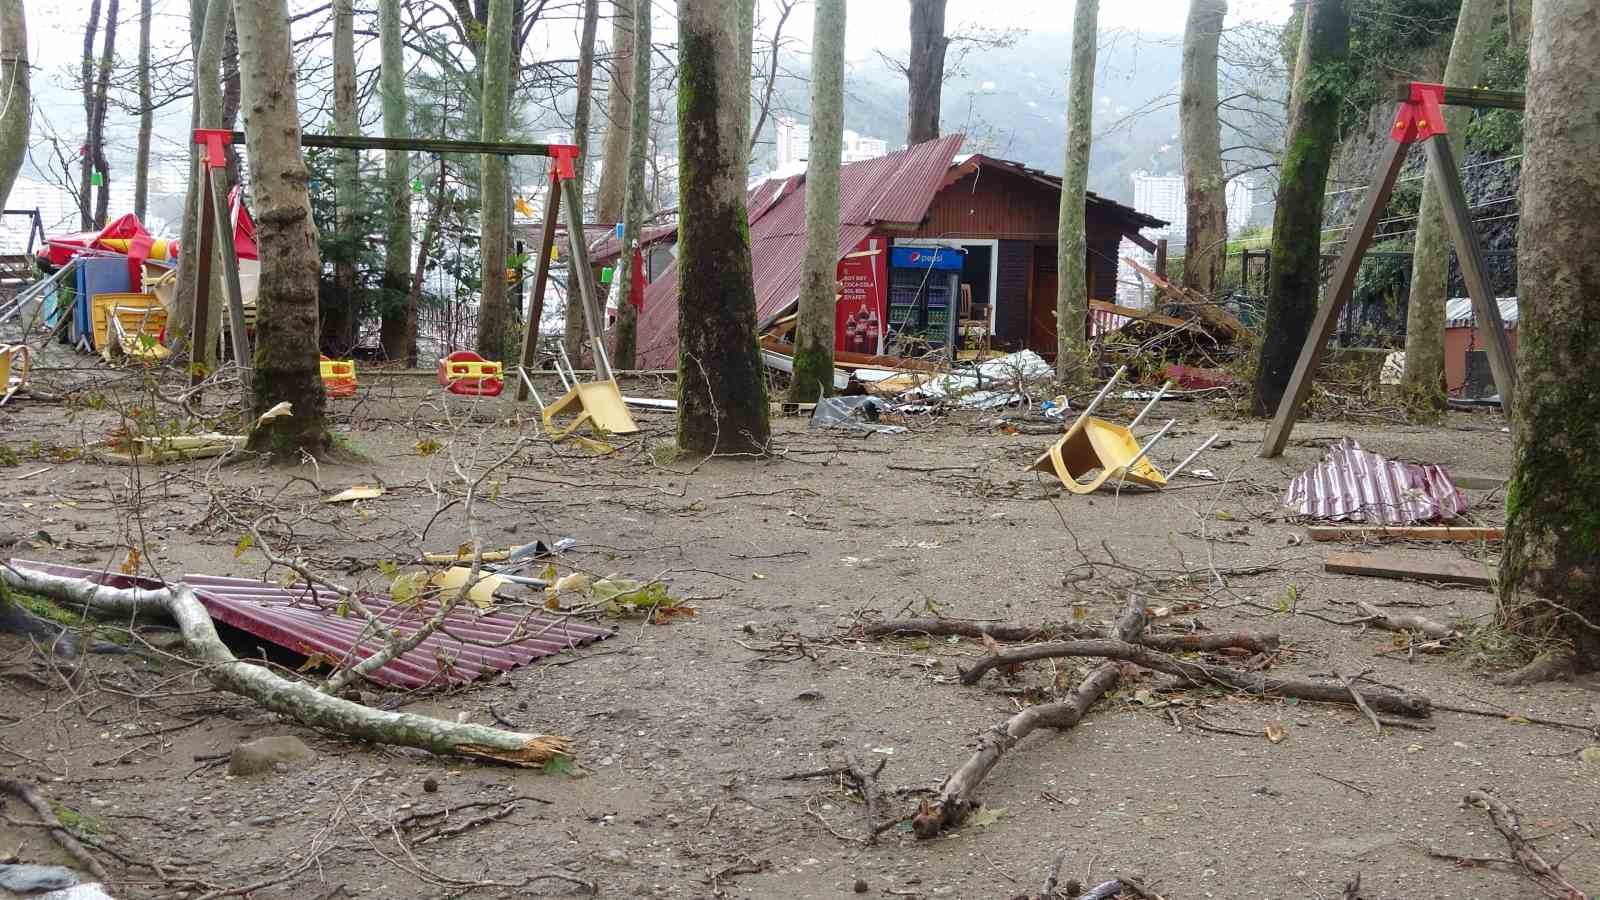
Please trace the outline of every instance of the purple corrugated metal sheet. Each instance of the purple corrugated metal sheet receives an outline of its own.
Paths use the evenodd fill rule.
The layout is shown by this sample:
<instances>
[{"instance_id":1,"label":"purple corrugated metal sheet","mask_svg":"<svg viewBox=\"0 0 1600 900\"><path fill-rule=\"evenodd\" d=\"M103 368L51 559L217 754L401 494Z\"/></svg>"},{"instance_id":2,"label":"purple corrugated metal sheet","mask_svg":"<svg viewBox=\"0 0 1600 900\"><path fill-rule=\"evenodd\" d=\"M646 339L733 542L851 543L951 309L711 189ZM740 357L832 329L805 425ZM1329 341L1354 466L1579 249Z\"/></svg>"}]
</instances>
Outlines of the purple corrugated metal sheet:
<instances>
[{"instance_id":1,"label":"purple corrugated metal sheet","mask_svg":"<svg viewBox=\"0 0 1600 900\"><path fill-rule=\"evenodd\" d=\"M1312 518L1396 525L1453 518L1467 511L1469 501L1441 466L1396 462L1362 449L1354 439L1345 438L1330 447L1324 460L1291 481L1283 497L1284 507Z\"/></svg>"},{"instance_id":2,"label":"purple corrugated metal sheet","mask_svg":"<svg viewBox=\"0 0 1600 900\"><path fill-rule=\"evenodd\" d=\"M958 133L893 153L840 167L839 257L849 252L880 223L920 222L939 188L964 137ZM797 298L805 249L803 177L764 182L747 198L758 323L766 323L784 311ZM638 364L645 368L670 368L676 364L678 284L675 265L649 285L637 332Z\"/></svg>"},{"instance_id":3,"label":"purple corrugated metal sheet","mask_svg":"<svg viewBox=\"0 0 1600 900\"><path fill-rule=\"evenodd\" d=\"M481 615L464 605L451 611L444 626L416 647L368 675L374 681L409 690L463 683L611 636L611 630L554 617L493 612ZM306 657L317 653L343 667L354 665L383 646L362 618L338 616L335 597L327 592L317 593L302 585L288 588L262 581L203 575L186 575L182 580L191 587L212 618ZM423 601L402 606L378 595L362 594L362 602L387 628L404 634L432 617L439 606ZM18 560L16 565L123 587L161 588L159 580L110 574L102 577L98 570Z\"/></svg>"}]
</instances>

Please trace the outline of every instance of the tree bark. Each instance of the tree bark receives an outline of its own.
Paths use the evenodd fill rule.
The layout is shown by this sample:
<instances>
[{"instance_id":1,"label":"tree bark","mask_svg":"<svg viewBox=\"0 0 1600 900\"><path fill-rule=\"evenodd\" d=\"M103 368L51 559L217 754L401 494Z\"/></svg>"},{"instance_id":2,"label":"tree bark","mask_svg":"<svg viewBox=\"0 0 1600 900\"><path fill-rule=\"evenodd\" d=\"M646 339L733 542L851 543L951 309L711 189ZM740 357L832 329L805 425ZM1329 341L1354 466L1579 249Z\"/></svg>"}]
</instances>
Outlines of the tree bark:
<instances>
[{"instance_id":1,"label":"tree bark","mask_svg":"<svg viewBox=\"0 0 1600 900\"><path fill-rule=\"evenodd\" d=\"M747 82L742 123L741 146L743 150L741 170L748 177L752 147L751 140L751 119L750 114L751 98L747 80L753 72L756 4L756 0L740 0L738 12L739 22L739 34L740 70L746 73Z\"/></svg>"},{"instance_id":2,"label":"tree bark","mask_svg":"<svg viewBox=\"0 0 1600 900\"><path fill-rule=\"evenodd\" d=\"M142 221L146 218L148 206L149 173L154 114L152 102L150 72L151 56L152 0L140 0L139 47L138 73L139 123L136 152L133 214Z\"/></svg>"},{"instance_id":3,"label":"tree bark","mask_svg":"<svg viewBox=\"0 0 1600 900\"><path fill-rule=\"evenodd\" d=\"M308 177L302 150L287 0L236 0L235 21L240 44L242 101L261 264L252 386L255 410L266 410L285 400L293 404L293 414L272 419L251 431L249 449L268 453L281 460L298 460L302 452L322 456L331 444L325 421L326 396L320 375L318 337L318 277L322 267L307 189Z\"/></svg>"},{"instance_id":4,"label":"tree bark","mask_svg":"<svg viewBox=\"0 0 1600 900\"><path fill-rule=\"evenodd\" d=\"M631 142L632 108L630 98L635 78L636 62L633 0L613 0L611 69L606 110L606 132L602 152L602 161L595 203L595 221L609 227L622 220L626 192L627 156ZM567 354L576 361L585 348L584 321L578 307L580 295L576 280L578 272L569 272L564 334ZM609 285L599 285L603 298L609 292Z\"/></svg>"},{"instance_id":5,"label":"tree bark","mask_svg":"<svg viewBox=\"0 0 1600 900\"><path fill-rule=\"evenodd\" d=\"M1256 415L1271 416L1278 406L1315 316L1320 292L1321 234L1327 176L1338 133L1339 92L1337 75L1348 54L1350 18L1346 0L1307 0L1290 106L1290 122L1274 218L1264 329L1258 357L1253 403Z\"/></svg>"},{"instance_id":6,"label":"tree bark","mask_svg":"<svg viewBox=\"0 0 1600 900\"><path fill-rule=\"evenodd\" d=\"M1226 181L1221 158L1221 123L1218 105L1218 45L1227 10L1226 0L1191 0L1183 44L1180 115L1186 196L1187 226L1183 286L1213 298L1220 294L1226 261L1227 237Z\"/></svg>"},{"instance_id":7,"label":"tree bark","mask_svg":"<svg viewBox=\"0 0 1600 900\"><path fill-rule=\"evenodd\" d=\"M85 142L80 154L80 177L77 197L80 215L80 230L87 231L93 227L93 193L92 174L94 170L95 158L91 141L94 134L96 117L94 49L99 27L101 0L91 0L86 21L79 77L86 121Z\"/></svg>"},{"instance_id":8,"label":"tree bark","mask_svg":"<svg viewBox=\"0 0 1600 900\"><path fill-rule=\"evenodd\" d=\"M224 33L221 61L221 74L222 90L220 127L237 130L241 99L241 89L239 69L239 51L237 33L230 8L227 13L227 26ZM230 143L224 146L227 182L230 188L241 184L241 158L236 146Z\"/></svg>"},{"instance_id":9,"label":"tree bark","mask_svg":"<svg viewBox=\"0 0 1600 900\"><path fill-rule=\"evenodd\" d=\"M335 248L333 297L321 310L321 344L329 352L342 357L354 345L358 324L358 312L355 301L357 278L356 258L360 241L357 210L360 194L358 152L351 149L334 151L335 193ZM359 135L360 127L356 102L356 78L354 44L354 0L333 0L332 80L333 126L335 133L347 136Z\"/></svg>"},{"instance_id":10,"label":"tree bark","mask_svg":"<svg viewBox=\"0 0 1600 900\"><path fill-rule=\"evenodd\" d=\"M218 127L223 120L222 100L219 74L228 24L232 14L230 0L191 0L191 41L195 59L193 127ZM195 300L194 267L197 263L200 244L198 236L198 211L203 198L197 173L205 149L196 144L190 147L189 175L181 236L177 284L173 309L169 312L169 341L177 350L188 340L187 332L193 318ZM188 347L191 359L213 371L217 363L217 342L223 308L220 265L213 263L207 333L213 337L206 347Z\"/></svg>"},{"instance_id":11,"label":"tree bark","mask_svg":"<svg viewBox=\"0 0 1600 900\"><path fill-rule=\"evenodd\" d=\"M817 0L814 17L811 77L811 110L805 202L806 252L802 271L792 379L787 396L791 402L808 403L833 393L833 384L839 228L839 189L843 120L843 71L846 6L843 0Z\"/></svg>"},{"instance_id":12,"label":"tree bark","mask_svg":"<svg viewBox=\"0 0 1600 900\"><path fill-rule=\"evenodd\" d=\"M630 301L634 282L642 277L642 273L636 272L631 249L638 247L646 211L645 171L650 141L650 93L651 0L638 0L634 17L635 31L634 46L641 49L633 66L634 78L630 94L629 146L624 211L624 249L617 262L620 270L617 322L612 363L617 370L635 369L638 311Z\"/></svg>"},{"instance_id":13,"label":"tree bark","mask_svg":"<svg viewBox=\"0 0 1600 900\"><path fill-rule=\"evenodd\" d=\"M946 0L910 0L910 52L906 69L908 87L907 144L912 145L936 139L940 134L940 124L942 89L946 53L949 42L945 34Z\"/></svg>"},{"instance_id":14,"label":"tree bark","mask_svg":"<svg viewBox=\"0 0 1600 900\"><path fill-rule=\"evenodd\" d=\"M1512 425L1514 468L1507 492L1507 534L1499 581L1499 616L1508 627L1533 639L1570 644L1580 668L1600 669L1600 493L1592 489L1600 470L1600 395L1590 388L1586 376L1600 360L1600 270L1593 262L1592 249L1600 239L1600 174L1593 166L1593 149L1600 140L1600 93L1586 88L1600 78L1600 59L1592 52L1600 37L1600 19L1583 4L1535 3L1533 16L1524 129L1522 216L1518 233L1519 319L1518 385Z\"/></svg>"},{"instance_id":15,"label":"tree bark","mask_svg":"<svg viewBox=\"0 0 1600 900\"><path fill-rule=\"evenodd\" d=\"M0 0L0 86L10 98L10 102L0 114L0 207L4 206L27 154L31 123L32 98L25 10L23 0Z\"/></svg>"},{"instance_id":16,"label":"tree bark","mask_svg":"<svg viewBox=\"0 0 1600 900\"><path fill-rule=\"evenodd\" d=\"M409 285L412 247L411 214L412 199L408 174L410 154L406 151L390 150L385 153L384 193L385 219L385 263L382 294L380 340L386 359L403 361L407 367L415 367L417 360L416 310L410 303ZM410 137L406 106L405 68L400 0L379 0L380 90L384 135L390 138Z\"/></svg>"},{"instance_id":17,"label":"tree bark","mask_svg":"<svg viewBox=\"0 0 1600 900\"><path fill-rule=\"evenodd\" d=\"M93 157L94 165L101 173L100 184L95 188L94 227L101 228L105 226L108 216L110 181L109 162L105 152L105 126L111 75L115 60L115 40L119 15L119 0L108 0L101 58L95 88L95 114L90 130L88 142Z\"/></svg>"},{"instance_id":18,"label":"tree bark","mask_svg":"<svg viewBox=\"0 0 1600 900\"><path fill-rule=\"evenodd\" d=\"M676 442L686 451L706 453L764 453L770 438L765 374L757 344L756 312L747 211L744 138L748 124L748 72L739 69L740 0L679 0L679 89L678 94L680 229L678 268L680 287L678 326L679 405Z\"/></svg>"},{"instance_id":19,"label":"tree bark","mask_svg":"<svg viewBox=\"0 0 1600 900\"><path fill-rule=\"evenodd\" d=\"M156 611L176 621L187 648L203 663L206 677L219 689L248 698L264 708L314 728L357 739L531 767L539 766L554 758L570 756L570 741L565 737L509 732L474 724L450 722L421 715L376 710L320 692L309 684L280 677L267 667L236 659L219 637L206 609L187 585L180 584L159 590L111 588L64 576L0 567L0 581L99 613L123 617ZM254 15L241 8L246 4L274 7L272 0L240 0L239 20L247 74L253 52L250 35L257 30L246 21ZM280 14L287 34L287 9Z\"/></svg>"},{"instance_id":20,"label":"tree bark","mask_svg":"<svg viewBox=\"0 0 1600 900\"><path fill-rule=\"evenodd\" d=\"M1451 245L1432 169L1425 173L1413 250L1402 393L1410 415L1424 421L1437 419L1446 406L1444 354L1445 304L1449 297L1448 278ZM1496 0L1462 0L1444 78L1446 85L1477 85L1484 69L1488 37L1499 5ZM1471 108L1447 105L1443 110L1452 150L1457 160L1465 159L1467 126L1473 117Z\"/></svg>"},{"instance_id":21,"label":"tree bark","mask_svg":"<svg viewBox=\"0 0 1600 900\"><path fill-rule=\"evenodd\" d=\"M593 84L595 61L595 45L599 14L599 0L584 0L584 19L580 40L573 136L574 143L579 149L579 158L576 173L578 196L583 197L590 164L590 146L589 133L591 129ZM566 282L566 293L569 303L563 315L564 320L562 341L570 358L577 359L583 344L583 333L581 315L577 315L576 303L580 293L577 269L569 267ZM543 310L542 306L530 313L533 320L542 319ZM607 285L596 285L603 293Z\"/></svg>"},{"instance_id":22,"label":"tree bark","mask_svg":"<svg viewBox=\"0 0 1600 900\"><path fill-rule=\"evenodd\" d=\"M508 319L506 270L509 257L509 176L506 156L486 154L481 157L481 291L477 322L476 351L486 359L501 360L509 353L506 331ZM485 56L482 66L482 121L480 140L497 143L506 139L513 65L511 47L515 37L513 26L514 11L512 0L489 0Z\"/></svg>"},{"instance_id":23,"label":"tree bark","mask_svg":"<svg viewBox=\"0 0 1600 900\"><path fill-rule=\"evenodd\" d=\"M1093 89L1097 43L1098 0L1077 0L1073 28L1065 163L1061 193L1058 237L1057 348L1056 368L1059 379L1068 380L1085 373L1089 363L1087 338L1088 290L1086 219L1087 180L1092 137Z\"/></svg>"}]
</instances>

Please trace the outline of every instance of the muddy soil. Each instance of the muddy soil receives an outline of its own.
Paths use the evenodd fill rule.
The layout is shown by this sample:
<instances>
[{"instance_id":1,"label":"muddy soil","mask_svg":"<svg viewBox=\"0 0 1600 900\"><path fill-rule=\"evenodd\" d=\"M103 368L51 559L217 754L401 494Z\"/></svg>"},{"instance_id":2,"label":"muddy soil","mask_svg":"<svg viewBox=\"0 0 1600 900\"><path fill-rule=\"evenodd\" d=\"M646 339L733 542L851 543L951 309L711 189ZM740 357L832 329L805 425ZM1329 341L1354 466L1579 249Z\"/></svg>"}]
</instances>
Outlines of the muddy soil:
<instances>
[{"instance_id":1,"label":"muddy soil","mask_svg":"<svg viewBox=\"0 0 1600 900\"><path fill-rule=\"evenodd\" d=\"M471 473L509 454L478 504L478 529L491 546L572 537L565 567L664 580L699 613L662 626L624 618L611 638L474 685L429 696L372 695L404 709L572 737L577 763L567 772L524 771L359 744L297 726L208 689L203 677L163 650L50 661L18 637L0 636L0 770L36 784L91 839L126 897L194 896L264 883L255 898L579 895L592 882L604 897L1010 897L1035 891L1064 849L1063 875L1088 884L1133 873L1166 898L1335 897L1359 873L1365 898L1537 896L1515 866L1434 858L1505 859L1508 850L1483 811L1460 805L1467 789L1488 788L1521 811L1525 828L1577 884L1600 891L1600 763L1582 761L1600 713L1594 682L1502 689L1487 677L1508 663L1489 592L1323 573L1324 551L1277 507L1283 485L1344 434L1392 457L1443 463L1458 475L1504 476L1510 442L1495 414L1455 414L1437 429L1370 421L1302 424L1283 459L1258 460L1261 423L1218 418L1204 403L1164 402L1157 416L1180 421L1153 459L1167 468L1213 430L1224 440L1198 463L1217 479L1184 478L1166 492L1069 496L1026 467L1050 439L1002 433L975 414L912 422L910 434L860 436L808 430L803 419L777 420L771 459L673 459L670 415L639 413L644 430L604 457L538 439L526 405L443 399L429 379L371 378L357 399L337 402L340 435L358 459L285 468L193 462L132 470L70 456L142 401L132 381L102 391L99 410L19 399L0 410L0 443L19 458L0 472L0 532L32 539L10 555L117 568L137 545L143 572L173 578L187 572L274 578L237 523L277 511L263 533L341 580L384 588L376 563L454 547L469 536L458 505L439 513L456 464ZM1169 688L1162 676L1126 682L1072 731L1030 736L988 778L978 820L931 842L894 827L869 847L861 802L836 779L783 780L850 756L882 767L884 818L905 815L973 751L978 733L1028 704L1069 689L1094 661L1043 662L963 688L956 670L988 651L974 641L939 638L863 641L850 630L864 620L933 615L1029 622L1110 620L1135 576L1167 626L1280 630L1286 642L1271 671L1312 678L1339 671L1502 716L1440 712L1413 728L1374 728L1353 708ZM1456 623L1469 635L1451 652L1407 654L1393 635L1348 624L1361 600ZM317 751L315 762L272 774L234 779L211 758L252 737L295 734ZM504 817L422 845L398 842L396 823L410 812L520 796ZM0 824L0 851L35 862L61 859L38 829ZM1383 548L1421 558L1466 557L1492 564L1494 546L1398 544ZM357 483L384 485L384 496L357 504L322 504L321 497ZM1474 489L1474 521L1500 522L1500 495ZM233 633L240 655L276 653ZM661 396L659 383L637 382L624 390ZM1268 723L1283 723L1286 740L1268 741ZM460 822L504 805L454 813Z\"/></svg>"}]
</instances>

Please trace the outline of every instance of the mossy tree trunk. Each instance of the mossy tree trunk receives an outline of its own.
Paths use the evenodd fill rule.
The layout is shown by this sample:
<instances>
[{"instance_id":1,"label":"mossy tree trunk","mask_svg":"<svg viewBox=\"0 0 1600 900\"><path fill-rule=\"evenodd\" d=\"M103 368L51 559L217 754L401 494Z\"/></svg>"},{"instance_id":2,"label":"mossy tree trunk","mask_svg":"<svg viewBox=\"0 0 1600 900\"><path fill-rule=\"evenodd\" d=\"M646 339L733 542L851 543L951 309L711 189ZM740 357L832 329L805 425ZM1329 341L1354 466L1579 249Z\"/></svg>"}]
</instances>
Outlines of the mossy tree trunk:
<instances>
[{"instance_id":1,"label":"mossy tree trunk","mask_svg":"<svg viewBox=\"0 0 1600 900\"><path fill-rule=\"evenodd\" d=\"M477 322L476 351L486 359L501 360L507 353L508 294L506 272L509 255L509 184L508 161L504 155L484 154L480 161L481 242L481 291ZM480 141L497 142L506 140L513 62L511 50L514 37L512 0L490 0L486 31L486 47L482 66L482 120Z\"/></svg>"},{"instance_id":2,"label":"mossy tree trunk","mask_svg":"<svg viewBox=\"0 0 1600 900\"><path fill-rule=\"evenodd\" d=\"M627 156L631 141L632 112L631 95L635 81L636 53L633 0L613 0L611 66L606 109L606 133L602 149L602 163L595 203L595 221L610 226L622 220L626 192ZM578 305L580 295L576 280L577 272L568 276L564 338L568 355L577 360L585 345L584 320ZM600 284L602 297L609 293L610 285Z\"/></svg>"},{"instance_id":3,"label":"mossy tree trunk","mask_svg":"<svg viewBox=\"0 0 1600 900\"><path fill-rule=\"evenodd\" d=\"M635 10L635 47L642 48L634 64L634 78L630 93L629 143L624 211L624 249L617 263L622 276L619 281L618 314L612 364L617 370L635 369L638 311L630 301L634 283L642 278L642 273L635 271L631 249L638 246L647 206L645 178L650 139L650 92L651 0L638 0Z\"/></svg>"},{"instance_id":4,"label":"mossy tree trunk","mask_svg":"<svg viewBox=\"0 0 1600 900\"><path fill-rule=\"evenodd\" d=\"M738 15L740 34L739 39L740 69L754 76L754 51L756 0L740 0ZM754 98L750 95L746 102L746 112L742 121L742 144L744 151L741 170L748 175L751 153L753 149L751 117L748 112Z\"/></svg>"},{"instance_id":5,"label":"mossy tree trunk","mask_svg":"<svg viewBox=\"0 0 1600 900\"><path fill-rule=\"evenodd\" d=\"M678 258L679 298L678 335L679 399L677 438L680 447L691 452L765 452L770 438L766 384L757 342L755 297L746 206L745 139L749 116L749 72L740 67L740 0L679 0L679 88L678 92L680 241Z\"/></svg>"},{"instance_id":6,"label":"mossy tree trunk","mask_svg":"<svg viewBox=\"0 0 1600 900\"><path fill-rule=\"evenodd\" d=\"M26 22L23 0L0 0L0 80L11 101L0 114L0 206L4 205L27 154L30 131L32 102Z\"/></svg>"},{"instance_id":7,"label":"mossy tree trunk","mask_svg":"<svg viewBox=\"0 0 1600 900\"><path fill-rule=\"evenodd\" d=\"M92 159L93 165L101 173L100 184L95 187L93 222L95 228L103 228L108 219L110 182L110 165L105 150L105 126L108 110L110 82L115 60L115 40L119 22L119 0L107 0L102 50L95 86L95 111L89 127L87 159Z\"/></svg>"},{"instance_id":8,"label":"mossy tree trunk","mask_svg":"<svg viewBox=\"0 0 1600 900\"><path fill-rule=\"evenodd\" d=\"M1227 10L1226 0L1191 0L1183 43L1180 118L1185 179L1187 224L1183 279L1184 286L1212 297L1220 294L1227 250L1226 182L1221 155L1221 123L1218 105L1218 45Z\"/></svg>"},{"instance_id":9,"label":"mossy tree trunk","mask_svg":"<svg viewBox=\"0 0 1600 900\"><path fill-rule=\"evenodd\" d=\"M1085 374L1089 362L1087 337L1088 289L1086 218L1087 182L1093 127L1093 92L1097 44L1098 0L1076 0L1073 28L1066 139L1066 152L1060 204L1058 240L1057 339L1057 375L1065 381Z\"/></svg>"},{"instance_id":10,"label":"mossy tree trunk","mask_svg":"<svg viewBox=\"0 0 1600 900\"><path fill-rule=\"evenodd\" d=\"M1306 0L1291 99L1289 131L1279 177L1279 187L1271 241L1271 265L1267 289L1267 306L1255 380L1253 403L1256 414L1266 416L1276 411L1316 313L1321 282L1320 271L1321 234L1327 176L1338 133L1340 93L1337 87L1349 50L1349 12L1346 0Z\"/></svg>"},{"instance_id":11,"label":"mossy tree trunk","mask_svg":"<svg viewBox=\"0 0 1600 900\"><path fill-rule=\"evenodd\" d=\"M1519 300L1518 392L1513 409L1513 473L1507 495L1507 541L1501 565L1499 607L1503 621L1516 631L1536 639L1556 639L1572 649L1581 668L1600 669L1600 491L1600 395L1589 379L1600 363L1600 270L1592 249L1600 243L1600 171L1594 166L1594 149L1600 142L1600 93L1589 88L1600 82L1600 61L1593 49L1600 41L1600 18L1585 4L1540 2L1534 8L1524 124L1524 152L1518 244Z\"/></svg>"},{"instance_id":12,"label":"mossy tree trunk","mask_svg":"<svg viewBox=\"0 0 1600 900\"><path fill-rule=\"evenodd\" d=\"M191 0L191 41L195 57L194 100L191 124L195 127L221 127L223 120L223 95L220 74L226 34L232 14L230 0ZM184 349L193 320L195 301L195 267L199 259L198 212L203 196L199 188L197 169L205 151L200 145L192 145L190 149L186 195L174 305L168 319L174 326L169 332L169 343L179 350ZM207 334L214 338L204 347L187 347L191 360L213 371L217 363L217 341L223 308L220 267L214 260L209 295Z\"/></svg>"},{"instance_id":13,"label":"mossy tree trunk","mask_svg":"<svg viewBox=\"0 0 1600 900\"><path fill-rule=\"evenodd\" d=\"M88 142L93 137L96 114L94 49L99 27L101 0L90 0L86 21L79 76L81 93L85 112L86 138L79 166L78 202L80 231L89 231L93 225L92 174L94 163L92 148Z\"/></svg>"},{"instance_id":14,"label":"mossy tree trunk","mask_svg":"<svg viewBox=\"0 0 1600 900\"><path fill-rule=\"evenodd\" d=\"M1413 249L1412 268L1407 314L1406 351L1402 389L1410 415L1423 420L1435 419L1446 408L1444 350L1445 307L1448 296L1448 277L1451 246L1431 168L1425 175ZM1496 13L1505 6L1497 0L1462 0L1444 78L1446 85L1475 86L1483 73L1488 40ZM1472 118L1471 108L1447 105L1443 110L1454 158L1464 160L1466 149L1465 129Z\"/></svg>"},{"instance_id":15,"label":"mossy tree trunk","mask_svg":"<svg viewBox=\"0 0 1600 900\"><path fill-rule=\"evenodd\" d=\"M151 144L153 135L154 113L151 90L151 58L152 0L140 0L139 42L137 79L138 83L139 121L136 149L133 214L143 221L147 215Z\"/></svg>"},{"instance_id":16,"label":"mossy tree trunk","mask_svg":"<svg viewBox=\"0 0 1600 900\"><path fill-rule=\"evenodd\" d=\"M907 144L916 144L936 139L940 134L940 119L945 60L949 40L945 33L945 24L947 0L910 0L910 50L906 71L908 89Z\"/></svg>"},{"instance_id":17,"label":"mossy tree trunk","mask_svg":"<svg viewBox=\"0 0 1600 900\"><path fill-rule=\"evenodd\" d=\"M266 411L284 400L293 404L293 414L270 420L251 431L249 449L272 453L278 460L295 461L303 451L318 456L328 451L330 439L325 420L326 399L320 373L318 339L318 277L322 266L307 187L308 175L302 151L287 0L236 0L235 17L240 47L242 104L255 207L261 270L257 307L257 330L252 383L255 409Z\"/></svg>"},{"instance_id":18,"label":"mossy tree trunk","mask_svg":"<svg viewBox=\"0 0 1600 900\"><path fill-rule=\"evenodd\" d=\"M818 0L815 10L811 73L811 113L805 199L806 253L802 271L793 376L788 394L790 402L815 402L819 396L832 394L837 294L840 171L843 121L843 72L846 7L844 0Z\"/></svg>"},{"instance_id":19,"label":"mossy tree trunk","mask_svg":"<svg viewBox=\"0 0 1600 900\"><path fill-rule=\"evenodd\" d=\"M407 366L415 366L417 355L417 310L409 301L410 268L412 247L411 214L412 199L408 175L410 154L406 151L392 150L385 152L384 193L385 223L385 260L381 312L380 338L385 358L404 361ZM379 0L380 91L384 136L391 138L406 138L410 136L405 97L405 65L402 41L401 0Z\"/></svg>"},{"instance_id":20,"label":"mossy tree trunk","mask_svg":"<svg viewBox=\"0 0 1600 900\"><path fill-rule=\"evenodd\" d=\"M361 239L357 211L360 195L358 150L335 150L335 248L333 295L321 308L323 347L341 356L354 346L358 325L358 311L356 303L357 259ZM333 0L333 92L333 125L335 133L346 136L359 136L360 128L356 97L353 0Z\"/></svg>"}]
</instances>

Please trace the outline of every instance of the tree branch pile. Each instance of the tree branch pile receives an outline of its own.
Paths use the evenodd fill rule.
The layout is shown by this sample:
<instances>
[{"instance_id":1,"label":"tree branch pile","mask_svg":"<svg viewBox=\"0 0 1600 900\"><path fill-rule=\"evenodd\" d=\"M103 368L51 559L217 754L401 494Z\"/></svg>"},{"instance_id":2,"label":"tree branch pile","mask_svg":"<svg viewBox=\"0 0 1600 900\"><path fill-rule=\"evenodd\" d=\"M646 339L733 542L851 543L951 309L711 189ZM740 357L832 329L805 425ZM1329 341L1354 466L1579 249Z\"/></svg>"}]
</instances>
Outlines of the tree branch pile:
<instances>
[{"instance_id":1,"label":"tree branch pile","mask_svg":"<svg viewBox=\"0 0 1600 900\"><path fill-rule=\"evenodd\" d=\"M181 583L157 590L113 588L78 579L0 564L0 582L91 612L124 617L157 614L172 619L179 627L189 652L204 664L206 674L216 688L245 697L266 709L314 728L361 740L422 749L439 754L452 754L528 767L540 766L556 757L570 757L570 742L566 737L513 732L467 723L458 723L412 714L377 710L324 693L309 684L284 678L263 667L237 659L220 639L208 615L191 588Z\"/></svg>"}]
</instances>

